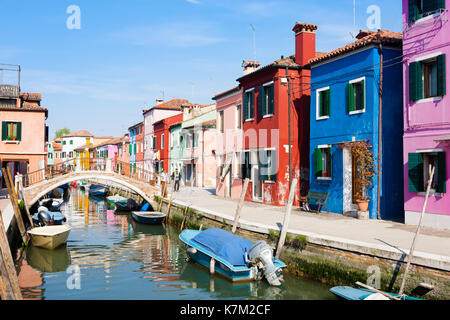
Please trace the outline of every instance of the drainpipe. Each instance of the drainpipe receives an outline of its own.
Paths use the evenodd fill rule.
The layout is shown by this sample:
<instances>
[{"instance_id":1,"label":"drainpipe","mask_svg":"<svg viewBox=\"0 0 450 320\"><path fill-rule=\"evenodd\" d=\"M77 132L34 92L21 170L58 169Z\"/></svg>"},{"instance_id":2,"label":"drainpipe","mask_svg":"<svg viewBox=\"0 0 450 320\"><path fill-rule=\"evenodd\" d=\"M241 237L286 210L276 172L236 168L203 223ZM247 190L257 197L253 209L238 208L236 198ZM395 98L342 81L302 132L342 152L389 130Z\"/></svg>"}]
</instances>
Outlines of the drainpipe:
<instances>
[{"instance_id":1,"label":"drainpipe","mask_svg":"<svg viewBox=\"0 0 450 320\"><path fill-rule=\"evenodd\" d=\"M288 138L289 158L289 185L291 184L292 178L291 159L291 85L290 78L288 72L288 67L286 67L286 75L288 82L288 118L289 123L288 127L289 133Z\"/></svg>"},{"instance_id":2,"label":"drainpipe","mask_svg":"<svg viewBox=\"0 0 450 320\"><path fill-rule=\"evenodd\" d=\"M380 205L381 183L381 176L382 172L381 167L382 143L382 106L383 84L383 53L382 49L383 49L381 42L379 45L380 63L380 68L379 91L379 108L378 131L378 152L377 187L377 220L381 220L380 209Z\"/></svg>"},{"instance_id":3,"label":"drainpipe","mask_svg":"<svg viewBox=\"0 0 450 320\"><path fill-rule=\"evenodd\" d=\"M204 182L205 176L204 168L205 166L204 151L205 133L205 129L206 128L202 127L202 188L206 187L205 186Z\"/></svg>"}]
</instances>

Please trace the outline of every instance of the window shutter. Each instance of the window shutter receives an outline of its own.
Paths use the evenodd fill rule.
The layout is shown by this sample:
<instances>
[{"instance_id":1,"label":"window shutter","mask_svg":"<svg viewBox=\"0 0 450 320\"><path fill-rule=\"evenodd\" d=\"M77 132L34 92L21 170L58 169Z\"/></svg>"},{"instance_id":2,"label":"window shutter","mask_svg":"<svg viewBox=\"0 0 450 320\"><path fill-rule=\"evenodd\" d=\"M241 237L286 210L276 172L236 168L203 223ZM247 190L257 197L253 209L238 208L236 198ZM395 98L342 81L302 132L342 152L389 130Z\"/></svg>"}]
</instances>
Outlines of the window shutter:
<instances>
[{"instance_id":1,"label":"window shutter","mask_svg":"<svg viewBox=\"0 0 450 320\"><path fill-rule=\"evenodd\" d=\"M347 84L347 110L348 112L355 111L355 101L354 88L353 84L349 84L351 83Z\"/></svg>"},{"instance_id":2,"label":"window shutter","mask_svg":"<svg viewBox=\"0 0 450 320\"><path fill-rule=\"evenodd\" d=\"M250 95L250 100L251 98L250 105L250 118L253 119L254 119L255 115L255 93L253 90Z\"/></svg>"},{"instance_id":3,"label":"window shutter","mask_svg":"<svg viewBox=\"0 0 450 320\"><path fill-rule=\"evenodd\" d=\"M248 119L248 94L244 92L243 95L243 117L244 121Z\"/></svg>"},{"instance_id":4,"label":"window shutter","mask_svg":"<svg viewBox=\"0 0 450 320\"><path fill-rule=\"evenodd\" d=\"M411 62L409 68L409 75L410 97L410 101L415 101L419 100L423 98L423 88L422 71L422 67L421 62Z\"/></svg>"},{"instance_id":5,"label":"window shutter","mask_svg":"<svg viewBox=\"0 0 450 320\"><path fill-rule=\"evenodd\" d=\"M437 57L437 78L438 76L437 85L437 92L438 96L444 96L446 93L446 55L444 54Z\"/></svg>"},{"instance_id":6,"label":"window shutter","mask_svg":"<svg viewBox=\"0 0 450 320\"><path fill-rule=\"evenodd\" d=\"M365 109L366 103L365 99L366 95L366 91L365 80L363 80L361 81L362 91L362 110Z\"/></svg>"},{"instance_id":7,"label":"window shutter","mask_svg":"<svg viewBox=\"0 0 450 320\"><path fill-rule=\"evenodd\" d=\"M423 170L424 166L423 161L423 155L420 153L408 153L408 176L409 192L424 192L424 183Z\"/></svg>"},{"instance_id":8,"label":"window shutter","mask_svg":"<svg viewBox=\"0 0 450 320\"><path fill-rule=\"evenodd\" d=\"M408 3L408 8L409 22L413 22L419 19L419 12L418 7L416 1L418 0L409 0Z\"/></svg>"},{"instance_id":9,"label":"window shutter","mask_svg":"<svg viewBox=\"0 0 450 320\"><path fill-rule=\"evenodd\" d=\"M261 157L258 157L258 178L260 181L264 181L268 180L268 162L264 163L261 161ZM258 152L262 152L264 151L260 151Z\"/></svg>"},{"instance_id":10,"label":"window shutter","mask_svg":"<svg viewBox=\"0 0 450 320\"><path fill-rule=\"evenodd\" d=\"M318 148L316 148L314 154L315 162L314 160L315 165L314 169L315 175L315 177L319 177L322 176L322 150Z\"/></svg>"},{"instance_id":11,"label":"window shutter","mask_svg":"<svg viewBox=\"0 0 450 320\"><path fill-rule=\"evenodd\" d=\"M3 141L7 139L7 124L6 122L2 122L2 139Z\"/></svg>"},{"instance_id":12,"label":"window shutter","mask_svg":"<svg viewBox=\"0 0 450 320\"><path fill-rule=\"evenodd\" d=\"M271 152L271 165L269 173L269 180L272 181L276 182L277 180L277 174L278 168L277 159L278 161L277 155L277 151L273 150Z\"/></svg>"},{"instance_id":13,"label":"window shutter","mask_svg":"<svg viewBox=\"0 0 450 320\"><path fill-rule=\"evenodd\" d=\"M442 193L446 193L446 153L444 152L439 152L438 155L438 181L437 192Z\"/></svg>"},{"instance_id":14,"label":"window shutter","mask_svg":"<svg viewBox=\"0 0 450 320\"><path fill-rule=\"evenodd\" d=\"M258 117L261 118L265 115L265 95L265 91L263 86L261 86L259 87L258 104Z\"/></svg>"},{"instance_id":15,"label":"window shutter","mask_svg":"<svg viewBox=\"0 0 450 320\"><path fill-rule=\"evenodd\" d=\"M439 5L438 9L444 9L446 8L445 4L445 0L437 0L439 1Z\"/></svg>"},{"instance_id":16,"label":"window shutter","mask_svg":"<svg viewBox=\"0 0 450 320\"><path fill-rule=\"evenodd\" d=\"M17 141L21 141L22 134L21 130L22 132L22 126L21 122L18 122L17 125L17 135L16 137Z\"/></svg>"},{"instance_id":17,"label":"window shutter","mask_svg":"<svg viewBox=\"0 0 450 320\"><path fill-rule=\"evenodd\" d=\"M269 88L269 100L268 98L269 104L268 109L268 113L273 115L274 113L274 84L272 84Z\"/></svg>"},{"instance_id":18,"label":"window shutter","mask_svg":"<svg viewBox=\"0 0 450 320\"><path fill-rule=\"evenodd\" d=\"M331 97L331 91L329 88L325 93L325 116L330 116Z\"/></svg>"}]
</instances>

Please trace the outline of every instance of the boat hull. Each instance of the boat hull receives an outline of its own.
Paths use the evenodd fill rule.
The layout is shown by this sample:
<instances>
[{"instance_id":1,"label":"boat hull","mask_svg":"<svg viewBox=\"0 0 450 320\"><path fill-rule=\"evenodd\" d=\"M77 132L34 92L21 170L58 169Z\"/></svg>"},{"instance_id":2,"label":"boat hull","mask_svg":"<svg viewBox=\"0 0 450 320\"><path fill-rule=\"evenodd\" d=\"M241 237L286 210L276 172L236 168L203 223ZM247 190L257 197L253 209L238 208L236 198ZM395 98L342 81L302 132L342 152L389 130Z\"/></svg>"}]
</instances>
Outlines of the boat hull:
<instances>
[{"instance_id":1,"label":"boat hull","mask_svg":"<svg viewBox=\"0 0 450 320\"><path fill-rule=\"evenodd\" d=\"M331 287L330 292L331 292L337 296L346 300L370 300L370 296L374 294L374 292L364 288L356 288L345 286L337 286L332 288ZM422 300L420 299L407 296L403 296L401 300ZM389 293L391 295L399 298L399 294Z\"/></svg>"},{"instance_id":2,"label":"boat hull","mask_svg":"<svg viewBox=\"0 0 450 320\"><path fill-rule=\"evenodd\" d=\"M133 219L140 223L154 225L161 224L165 218L166 216L165 214L158 212L141 212L133 211L132 214Z\"/></svg>"},{"instance_id":3,"label":"boat hull","mask_svg":"<svg viewBox=\"0 0 450 320\"><path fill-rule=\"evenodd\" d=\"M71 227L67 225L63 225L59 226L51 226L34 228L27 232L31 235L32 243L35 246L47 249L52 250L66 243L71 229Z\"/></svg>"}]
</instances>

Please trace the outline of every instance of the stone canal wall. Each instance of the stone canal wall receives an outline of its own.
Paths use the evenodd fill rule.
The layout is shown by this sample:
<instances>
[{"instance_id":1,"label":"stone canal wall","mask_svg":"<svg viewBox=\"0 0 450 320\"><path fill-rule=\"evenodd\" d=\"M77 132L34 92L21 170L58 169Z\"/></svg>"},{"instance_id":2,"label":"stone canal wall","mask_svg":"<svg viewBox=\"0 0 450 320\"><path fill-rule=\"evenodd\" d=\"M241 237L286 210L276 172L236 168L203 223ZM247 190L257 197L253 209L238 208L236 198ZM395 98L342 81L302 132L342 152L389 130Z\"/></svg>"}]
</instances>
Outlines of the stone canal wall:
<instances>
[{"instance_id":1,"label":"stone canal wall","mask_svg":"<svg viewBox=\"0 0 450 320\"><path fill-rule=\"evenodd\" d=\"M356 281L360 281L390 292L398 292L402 281L406 262L405 255L399 258L394 256L390 257L387 253L379 254L373 250L366 249L356 250L352 248L337 248L329 245L324 241L320 243L314 239L310 239L307 235L296 235L288 233L285 246L280 257L287 266L286 272L299 276L316 280L331 286L343 285L354 286ZM405 287L405 294L425 299L433 299L446 300L450 299L450 272L442 269L412 264ZM217 227L231 231L232 221L208 211L190 207L187 211L187 217L184 224L184 228L193 229ZM254 224L250 225L240 225L237 234L253 241L264 240L271 244L274 249L278 240L279 232L275 230L270 230L261 225ZM175 226L181 226L186 209L186 205L180 201L173 201L169 214L169 223ZM164 199L161 211L167 213L169 200ZM429 290L422 286L423 283L432 285L435 289ZM155 200L159 202L160 198L156 196Z\"/></svg>"}]
</instances>

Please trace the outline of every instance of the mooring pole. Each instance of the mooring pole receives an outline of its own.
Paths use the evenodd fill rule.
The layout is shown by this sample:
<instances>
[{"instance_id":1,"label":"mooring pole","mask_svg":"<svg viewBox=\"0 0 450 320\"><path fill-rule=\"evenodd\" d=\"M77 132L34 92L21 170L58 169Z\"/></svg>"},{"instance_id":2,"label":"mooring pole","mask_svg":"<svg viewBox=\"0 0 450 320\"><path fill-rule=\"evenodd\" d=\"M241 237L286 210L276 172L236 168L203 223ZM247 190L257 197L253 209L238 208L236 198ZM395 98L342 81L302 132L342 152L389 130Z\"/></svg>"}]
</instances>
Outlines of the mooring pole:
<instances>
[{"instance_id":1,"label":"mooring pole","mask_svg":"<svg viewBox=\"0 0 450 320\"><path fill-rule=\"evenodd\" d=\"M279 240L276 252L276 256L277 260L279 258L281 254L282 248L284 245L287 233L292 207L293 202L297 186L297 178L294 178L292 182L289 196L288 203L286 207L285 215Z\"/></svg>"},{"instance_id":2,"label":"mooring pole","mask_svg":"<svg viewBox=\"0 0 450 320\"><path fill-rule=\"evenodd\" d=\"M244 185L238 205L236 210L235 217L232 229L232 233L234 234L235 233L237 228L238 222L240 218L241 213L244 202L245 197L248 187L249 183L249 179L247 178L246 177L244 184Z\"/></svg>"}]
</instances>

